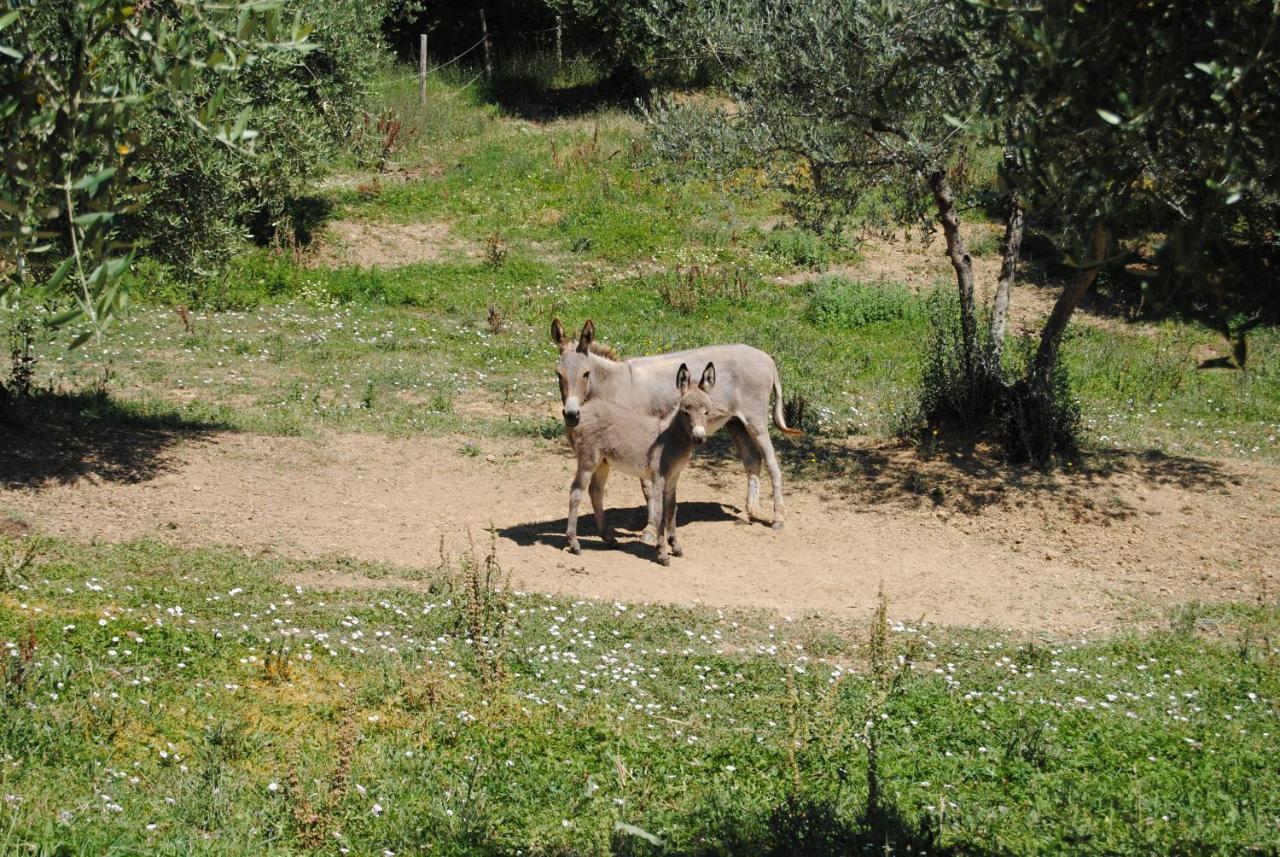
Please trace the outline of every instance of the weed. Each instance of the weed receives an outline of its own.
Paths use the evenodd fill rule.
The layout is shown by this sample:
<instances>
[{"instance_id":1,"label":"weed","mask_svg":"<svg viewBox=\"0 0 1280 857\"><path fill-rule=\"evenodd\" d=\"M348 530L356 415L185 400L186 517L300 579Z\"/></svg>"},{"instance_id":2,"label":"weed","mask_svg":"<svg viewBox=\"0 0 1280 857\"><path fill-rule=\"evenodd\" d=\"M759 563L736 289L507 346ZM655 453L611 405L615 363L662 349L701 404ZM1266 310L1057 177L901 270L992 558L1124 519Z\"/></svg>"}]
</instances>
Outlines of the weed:
<instances>
[{"instance_id":1,"label":"weed","mask_svg":"<svg viewBox=\"0 0 1280 857\"><path fill-rule=\"evenodd\" d=\"M26 579L26 571L40 555L46 547L46 540L37 535L30 535L22 539L16 539L0 533L0 592L9 591Z\"/></svg>"},{"instance_id":2,"label":"weed","mask_svg":"<svg viewBox=\"0 0 1280 857\"><path fill-rule=\"evenodd\" d=\"M1073 389L1067 368L1059 356L1047 380L1038 379L1031 371L1026 371L1023 378L1006 387L1001 397L999 426L1003 451L1007 458L1016 463L1030 463L1045 467L1055 462L1068 460L1078 452L1081 422L1080 406ZM1035 341L1028 338L1023 340L1021 348L1024 365L1029 366L1034 356Z\"/></svg>"},{"instance_id":3,"label":"weed","mask_svg":"<svg viewBox=\"0 0 1280 857\"><path fill-rule=\"evenodd\" d=\"M815 427L809 423L810 415L808 397L802 392L792 388L786 395L783 405L785 422L788 426L812 433Z\"/></svg>"},{"instance_id":4,"label":"weed","mask_svg":"<svg viewBox=\"0 0 1280 857\"><path fill-rule=\"evenodd\" d=\"M195 325L190 313L186 306L178 306L175 310L183 327L185 333L189 336L194 335L195 331Z\"/></svg>"},{"instance_id":5,"label":"weed","mask_svg":"<svg viewBox=\"0 0 1280 857\"><path fill-rule=\"evenodd\" d=\"M1024 712L1009 729L1005 741L1003 757L1004 763L1019 762L1042 770L1047 763L1046 748L1047 743L1046 724L1044 720Z\"/></svg>"},{"instance_id":6,"label":"weed","mask_svg":"<svg viewBox=\"0 0 1280 857\"><path fill-rule=\"evenodd\" d=\"M683 269L678 267L670 274L660 277L658 281L658 293L666 305L682 314L690 314L702 307L706 302L718 299L725 299L733 301L745 301L750 297L751 291L745 274L739 269L706 268L695 265Z\"/></svg>"},{"instance_id":7,"label":"weed","mask_svg":"<svg viewBox=\"0 0 1280 857\"><path fill-rule=\"evenodd\" d=\"M977 355L967 353L963 336L958 298L952 292L939 290L930 295L926 305L928 325L927 353L919 394L919 425L955 427L965 430L981 430L987 427L995 410L1004 380L1001 368L985 357L992 352L987 339L988 324L978 324L979 341L976 346Z\"/></svg>"},{"instance_id":8,"label":"weed","mask_svg":"<svg viewBox=\"0 0 1280 857\"><path fill-rule=\"evenodd\" d=\"M882 586L878 593L877 604L870 621L867 654L871 676L871 681L864 715L861 721L864 725L862 735L866 754L867 774L867 792L865 816L875 824L887 816L887 805L882 792L880 755L881 749L881 732L890 726L889 711L893 702L906 693L907 682L911 674L911 652L894 657L889 639L888 601Z\"/></svg>"},{"instance_id":9,"label":"weed","mask_svg":"<svg viewBox=\"0 0 1280 857\"><path fill-rule=\"evenodd\" d=\"M3 671L0 675L0 697L6 705L13 705L26 689L35 667L35 655L37 648L36 628L33 621L28 621L25 634L20 637L17 645L7 648L4 654Z\"/></svg>"},{"instance_id":10,"label":"weed","mask_svg":"<svg viewBox=\"0 0 1280 857\"><path fill-rule=\"evenodd\" d=\"M1194 634L1200 614L1200 605L1194 602L1180 605L1173 609L1170 619L1170 631L1176 635L1189 638Z\"/></svg>"},{"instance_id":11,"label":"weed","mask_svg":"<svg viewBox=\"0 0 1280 857\"><path fill-rule=\"evenodd\" d=\"M980 231L975 230L977 234L971 242L966 246L970 255L975 258L985 258L1003 253L1003 237L1001 233L989 230Z\"/></svg>"},{"instance_id":12,"label":"weed","mask_svg":"<svg viewBox=\"0 0 1280 857\"><path fill-rule=\"evenodd\" d=\"M454 410L454 398L449 392L441 390L433 393L427 404L428 409L433 412L439 414L451 414ZM469 455L473 454L468 446L464 445L464 453Z\"/></svg>"},{"instance_id":13,"label":"weed","mask_svg":"<svg viewBox=\"0 0 1280 857\"><path fill-rule=\"evenodd\" d=\"M289 660L291 651L285 637L282 635L268 643L262 660L264 677L268 682L274 684L290 681L293 677L293 671Z\"/></svg>"},{"instance_id":14,"label":"weed","mask_svg":"<svg viewBox=\"0 0 1280 857\"><path fill-rule=\"evenodd\" d=\"M289 794L292 801L292 817L300 843L307 849L315 850L324 845L334 834L336 816L342 800L346 797L349 779L356 746L359 739L359 724L353 712L348 711L338 736L335 748L336 761L322 800L318 805L309 799L302 786L297 759L290 767Z\"/></svg>"},{"instance_id":15,"label":"weed","mask_svg":"<svg viewBox=\"0 0 1280 857\"><path fill-rule=\"evenodd\" d=\"M485 259L487 264L493 268L501 268L506 261L510 250L509 246L503 239L499 231L495 230L485 238Z\"/></svg>"},{"instance_id":16,"label":"weed","mask_svg":"<svg viewBox=\"0 0 1280 857\"><path fill-rule=\"evenodd\" d=\"M503 330L505 323L505 315L495 302L490 301L487 307L486 320L486 326L491 334L498 334Z\"/></svg>"},{"instance_id":17,"label":"weed","mask_svg":"<svg viewBox=\"0 0 1280 857\"><path fill-rule=\"evenodd\" d=\"M393 154L411 143L417 132L416 128L407 126L404 119L393 106L387 106L377 117L365 112L353 146L358 151L372 152L372 159L378 169L386 169L391 162Z\"/></svg>"},{"instance_id":18,"label":"weed","mask_svg":"<svg viewBox=\"0 0 1280 857\"><path fill-rule=\"evenodd\" d=\"M460 566L462 575L463 613L466 619L467 640L474 652L478 672L482 687L489 688L501 681L504 673L501 650L509 619L506 605L502 599L499 584L505 579L496 554L496 529L491 534L490 549L482 560L477 558L474 543L462 558Z\"/></svg>"}]
</instances>

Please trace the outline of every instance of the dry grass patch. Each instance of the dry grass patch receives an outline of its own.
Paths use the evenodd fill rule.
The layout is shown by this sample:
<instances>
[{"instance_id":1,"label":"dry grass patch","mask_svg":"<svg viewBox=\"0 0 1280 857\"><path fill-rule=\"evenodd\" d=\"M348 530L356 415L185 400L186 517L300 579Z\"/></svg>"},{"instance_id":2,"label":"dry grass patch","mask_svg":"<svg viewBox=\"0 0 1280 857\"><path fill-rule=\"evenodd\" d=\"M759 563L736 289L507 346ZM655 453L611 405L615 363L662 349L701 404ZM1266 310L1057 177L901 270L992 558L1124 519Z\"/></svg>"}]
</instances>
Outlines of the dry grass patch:
<instances>
[{"instance_id":1,"label":"dry grass patch","mask_svg":"<svg viewBox=\"0 0 1280 857\"><path fill-rule=\"evenodd\" d=\"M309 267L326 268L356 267L361 268L395 268L414 264L477 258L480 254L475 247L454 235L449 224L440 222L400 223L377 223L349 220L339 220L330 223L305 260Z\"/></svg>"}]
</instances>

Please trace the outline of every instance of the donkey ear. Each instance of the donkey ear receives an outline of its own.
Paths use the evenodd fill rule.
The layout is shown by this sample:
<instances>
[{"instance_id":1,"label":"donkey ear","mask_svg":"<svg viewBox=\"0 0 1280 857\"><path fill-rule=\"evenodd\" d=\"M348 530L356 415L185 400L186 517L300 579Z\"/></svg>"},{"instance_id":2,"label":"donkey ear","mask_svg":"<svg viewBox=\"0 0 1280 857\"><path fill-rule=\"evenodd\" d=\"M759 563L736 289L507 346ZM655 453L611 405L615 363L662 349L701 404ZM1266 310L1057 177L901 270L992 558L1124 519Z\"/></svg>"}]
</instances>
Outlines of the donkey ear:
<instances>
[{"instance_id":1,"label":"donkey ear","mask_svg":"<svg viewBox=\"0 0 1280 857\"><path fill-rule=\"evenodd\" d=\"M690 384L690 374L686 364L682 363L677 373L676 384L679 391L682 396L688 391Z\"/></svg>"},{"instance_id":2,"label":"donkey ear","mask_svg":"<svg viewBox=\"0 0 1280 857\"><path fill-rule=\"evenodd\" d=\"M553 319L551 330L552 340L554 344L562 350L567 342L564 328L562 323L558 317Z\"/></svg>"},{"instance_id":3,"label":"donkey ear","mask_svg":"<svg viewBox=\"0 0 1280 857\"><path fill-rule=\"evenodd\" d=\"M592 320L588 319L585 323L579 336L577 350L584 354L589 353L590 346L594 340L594 324Z\"/></svg>"},{"instance_id":4,"label":"donkey ear","mask_svg":"<svg viewBox=\"0 0 1280 857\"><path fill-rule=\"evenodd\" d=\"M709 362L705 368L700 381L699 386L704 392L708 392L715 387L716 379L716 371L713 363Z\"/></svg>"}]
</instances>

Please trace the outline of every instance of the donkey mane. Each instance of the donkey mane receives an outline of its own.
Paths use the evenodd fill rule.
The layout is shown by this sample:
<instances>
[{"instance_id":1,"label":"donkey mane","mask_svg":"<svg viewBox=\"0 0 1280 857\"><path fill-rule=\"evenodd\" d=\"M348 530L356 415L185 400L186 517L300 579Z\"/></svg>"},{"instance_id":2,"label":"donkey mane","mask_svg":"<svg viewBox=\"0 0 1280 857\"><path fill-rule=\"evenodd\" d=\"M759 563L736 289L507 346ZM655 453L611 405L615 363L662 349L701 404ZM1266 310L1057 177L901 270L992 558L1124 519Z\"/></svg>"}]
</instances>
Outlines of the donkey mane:
<instances>
[{"instance_id":1,"label":"donkey mane","mask_svg":"<svg viewBox=\"0 0 1280 857\"><path fill-rule=\"evenodd\" d=\"M612 362L622 362L622 359L617 351L611 346L593 340L588 347L590 353ZM566 347L570 350L575 350L579 341L575 340Z\"/></svg>"}]
</instances>

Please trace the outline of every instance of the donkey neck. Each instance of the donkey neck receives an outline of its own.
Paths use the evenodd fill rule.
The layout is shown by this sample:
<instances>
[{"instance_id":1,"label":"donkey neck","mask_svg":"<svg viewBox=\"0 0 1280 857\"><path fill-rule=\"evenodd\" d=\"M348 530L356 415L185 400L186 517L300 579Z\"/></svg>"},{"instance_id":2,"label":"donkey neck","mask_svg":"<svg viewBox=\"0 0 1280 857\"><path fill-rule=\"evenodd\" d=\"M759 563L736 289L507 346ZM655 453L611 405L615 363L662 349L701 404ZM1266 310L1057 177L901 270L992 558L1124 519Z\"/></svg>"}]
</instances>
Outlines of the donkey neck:
<instances>
[{"instance_id":1,"label":"donkey neck","mask_svg":"<svg viewBox=\"0 0 1280 857\"><path fill-rule=\"evenodd\" d=\"M589 354L589 361L591 368L591 384L594 389L595 394L626 407L631 403L633 386L631 369L628 364L611 360L596 354Z\"/></svg>"}]
</instances>

